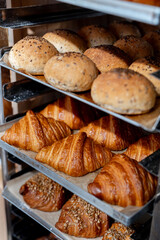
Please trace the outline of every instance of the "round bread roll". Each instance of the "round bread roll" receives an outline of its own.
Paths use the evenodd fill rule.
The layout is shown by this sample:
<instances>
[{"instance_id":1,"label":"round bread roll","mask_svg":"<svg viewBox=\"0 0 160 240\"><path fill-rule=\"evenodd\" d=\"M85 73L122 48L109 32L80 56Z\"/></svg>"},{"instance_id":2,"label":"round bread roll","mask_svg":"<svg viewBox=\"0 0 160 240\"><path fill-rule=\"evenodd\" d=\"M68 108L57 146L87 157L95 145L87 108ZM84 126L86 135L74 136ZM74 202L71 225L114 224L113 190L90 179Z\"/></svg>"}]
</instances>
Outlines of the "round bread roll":
<instances>
[{"instance_id":1,"label":"round bread roll","mask_svg":"<svg viewBox=\"0 0 160 240\"><path fill-rule=\"evenodd\" d=\"M85 42L79 35L74 32L70 30L64 29L57 29L52 32L50 32L46 33L43 37L56 47L56 48L60 53L71 52L78 52L83 53L87 48L87 46Z\"/></svg>"},{"instance_id":2,"label":"round bread roll","mask_svg":"<svg viewBox=\"0 0 160 240\"><path fill-rule=\"evenodd\" d=\"M116 21L110 24L110 29L117 38L120 38L128 35L132 35L137 37L141 37L141 35L140 31L137 26L129 22L125 21L119 21L121 22Z\"/></svg>"},{"instance_id":3,"label":"round bread roll","mask_svg":"<svg viewBox=\"0 0 160 240\"><path fill-rule=\"evenodd\" d=\"M106 73L100 74L94 81L92 85L91 91L91 95L94 102L103 107L118 113L131 115L132 114L141 114L149 111L155 104L156 97L156 93L153 85L147 78L140 74L129 69L116 68Z\"/></svg>"},{"instance_id":4,"label":"round bread roll","mask_svg":"<svg viewBox=\"0 0 160 240\"><path fill-rule=\"evenodd\" d=\"M97 76L98 74L98 70L93 62L86 56L80 53L70 52L66 53L62 53L51 58L46 64L44 70L44 74L47 81L52 85L60 89L68 91L78 92L85 91L90 89L93 81Z\"/></svg>"},{"instance_id":5,"label":"round bread roll","mask_svg":"<svg viewBox=\"0 0 160 240\"><path fill-rule=\"evenodd\" d=\"M154 31L159 30L159 26L152 25L140 22L136 22L135 21L136 27L137 25L140 30L142 34L143 35L144 35L149 32L152 31Z\"/></svg>"},{"instance_id":6,"label":"round bread roll","mask_svg":"<svg viewBox=\"0 0 160 240\"><path fill-rule=\"evenodd\" d=\"M120 49L112 45L103 45L99 46L87 49L84 53L84 54L92 60L96 65L99 71L103 73L104 72L106 72L114 68L128 68L130 64L130 62L129 58L126 53L125 53Z\"/></svg>"},{"instance_id":7,"label":"round bread roll","mask_svg":"<svg viewBox=\"0 0 160 240\"><path fill-rule=\"evenodd\" d=\"M144 39L140 38L130 35L121 38L114 43L114 46L118 47L122 50L128 54L133 61L139 58L142 58L148 56L153 56L153 49L151 45L146 41Z\"/></svg>"},{"instance_id":8,"label":"round bread roll","mask_svg":"<svg viewBox=\"0 0 160 240\"><path fill-rule=\"evenodd\" d=\"M160 56L160 30L158 31L152 31L145 34L143 38L144 39L151 44L154 50L154 54L158 56Z\"/></svg>"},{"instance_id":9,"label":"round bread roll","mask_svg":"<svg viewBox=\"0 0 160 240\"><path fill-rule=\"evenodd\" d=\"M56 49L53 45L43 38L35 36L26 36L26 37L17 42L12 48L9 53L9 62L12 67L17 70L21 70L31 74L34 75L43 75L44 67L47 61L53 56L58 53Z\"/></svg>"},{"instance_id":10,"label":"round bread roll","mask_svg":"<svg viewBox=\"0 0 160 240\"><path fill-rule=\"evenodd\" d=\"M142 58L138 59L130 65L129 69L131 69L137 72L138 72L146 77L147 77L148 80L152 82L152 83L155 87L158 96L159 95L160 97L160 80L157 78L151 75L151 73L155 72L159 70L160 70L160 57L145 57L147 58Z\"/></svg>"},{"instance_id":11,"label":"round bread roll","mask_svg":"<svg viewBox=\"0 0 160 240\"><path fill-rule=\"evenodd\" d=\"M108 30L104 27L96 25L88 25L90 26L85 26L80 29L79 34L87 43L88 48L100 45L112 45L116 40L115 36Z\"/></svg>"}]
</instances>

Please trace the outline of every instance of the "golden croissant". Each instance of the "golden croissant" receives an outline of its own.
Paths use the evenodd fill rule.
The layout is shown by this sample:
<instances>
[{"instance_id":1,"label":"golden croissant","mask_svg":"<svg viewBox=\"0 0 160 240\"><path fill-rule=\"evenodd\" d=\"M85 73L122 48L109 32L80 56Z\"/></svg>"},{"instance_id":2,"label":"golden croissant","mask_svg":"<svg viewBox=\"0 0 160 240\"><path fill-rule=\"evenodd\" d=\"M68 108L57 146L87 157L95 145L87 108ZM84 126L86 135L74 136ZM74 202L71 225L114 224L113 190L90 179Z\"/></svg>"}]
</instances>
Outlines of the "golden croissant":
<instances>
[{"instance_id":1,"label":"golden croissant","mask_svg":"<svg viewBox=\"0 0 160 240\"><path fill-rule=\"evenodd\" d=\"M149 135L139 139L138 141L130 145L127 150L124 154L125 154L131 158L137 160L138 162L142 160L153 153L159 149L160 149L160 133L153 133Z\"/></svg>"},{"instance_id":2,"label":"golden croissant","mask_svg":"<svg viewBox=\"0 0 160 240\"><path fill-rule=\"evenodd\" d=\"M71 135L66 138L56 142L50 146L42 148L36 156L36 160L45 163L49 165L55 169L63 172L71 176L78 177L94 171L105 165L111 158L113 154L106 148L98 144L94 143L91 139L87 137L86 133L81 132L77 134Z\"/></svg>"},{"instance_id":3,"label":"golden croissant","mask_svg":"<svg viewBox=\"0 0 160 240\"><path fill-rule=\"evenodd\" d=\"M25 182L27 183L22 185L19 191L19 192L23 197L24 201L32 208L47 212L57 211L62 208L63 204L67 201L67 190L66 190L60 185L41 173L38 173Z\"/></svg>"},{"instance_id":4,"label":"golden croissant","mask_svg":"<svg viewBox=\"0 0 160 240\"><path fill-rule=\"evenodd\" d=\"M71 129L79 129L84 126L88 124L90 122L102 116L102 114L100 114L100 112L87 105L68 96L66 96L66 97L58 99L58 100L51 104L50 104L44 109L40 112L46 117L50 117L53 118L57 120L61 120L65 122Z\"/></svg>"},{"instance_id":5,"label":"golden croissant","mask_svg":"<svg viewBox=\"0 0 160 240\"><path fill-rule=\"evenodd\" d=\"M17 122L9 129L7 129L1 139L11 145L27 150L31 150L37 152L42 148L45 146L51 145L52 143L61 139L71 134L71 130L70 129L64 122L55 120L50 118L45 118L42 114L38 113L34 113L33 111L29 110L25 116Z\"/></svg>"},{"instance_id":6,"label":"golden croissant","mask_svg":"<svg viewBox=\"0 0 160 240\"><path fill-rule=\"evenodd\" d=\"M94 181L88 185L88 191L95 196L111 204L120 206L125 207L129 205L142 206L151 199L154 195L156 190L157 184L157 178L153 176L138 164L136 160L131 159L127 156L123 154L114 155L110 162L106 164L104 168L101 171L96 177Z\"/></svg>"},{"instance_id":7,"label":"golden croissant","mask_svg":"<svg viewBox=\"0 0 160 240\"><path fill-rule=\"evenodd\" d=\"M87 126L80 129L80 131L85 132L86 132L88 137L92 138L95 142L101 144L105 146L111 150L116 150L116 151L125 149L127 147L132 143L136 141L138 138L142 136L142 131L136 127L129 124L113 116L109 115L104 117L103 117L96 121L92 122Z\"/></svg>"},{"instance_id":8,"label":"golden croissant","mask_svg":"<svg viewBox=\"0 0 160 240\"><path fill-rule=\"evenodd\" d=\"M61 214L58 221L55 226L61 231L70 235L77 236L75 237L90 238L94 238L98 237L103 236L104 232L109 228L109 224L110 220L108 216L107 215L96 208L79 197L75 195L73 195L71 199L67 201L63 207L62 208Z\"/></svg>"}]
</instances>

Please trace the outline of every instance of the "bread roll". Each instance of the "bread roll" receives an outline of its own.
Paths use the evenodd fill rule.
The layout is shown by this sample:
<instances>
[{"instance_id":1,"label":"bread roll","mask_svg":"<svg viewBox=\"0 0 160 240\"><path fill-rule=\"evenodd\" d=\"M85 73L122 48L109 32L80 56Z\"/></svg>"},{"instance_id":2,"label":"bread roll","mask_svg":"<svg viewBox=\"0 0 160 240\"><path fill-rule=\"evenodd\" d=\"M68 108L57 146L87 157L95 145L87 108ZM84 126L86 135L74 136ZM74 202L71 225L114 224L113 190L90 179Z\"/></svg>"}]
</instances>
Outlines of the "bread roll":
<instances>
[{"instance_id":1,"label":"bread roll","mask_svg":"<svg viewBox=\"0 0 160 240\"><path fill-rule=\"evenodd\" d=\"M141 35L140 31L137 26L132 23L125 21L115 21L110 24L110 29L117 38L123 37L128 35L132 35L137 37L141 37Z\"/></svg>"},{"instance_id":2,"label":"bread roll","mask_svg":"<svg viewBox=\"0 0 160 240\"><path fill-rule=\"evenodd\" d=\"M112 45L100 45L102 46L93 47L88 49L83 53L92 60L96 65L99 71L103 73L104 72L106 72L114 68L128 68L130 64L130 62L129 58L126 53L125 53L120 49Z\"/></svg>"},{"instance_id":3,"label":"bread roll","mask_svg":"<svg viewBox=\"0 0 160 240\"><path fill-rule=\"evenodd\" d=\"M160 70L160 57L154 58L156 57L145 57L147 58L142 58L138 59L130 65L129 69L131 69L137 72L138 72L146 77L152 82L155 87L158 96L159 95L160 97L160 80L157 78L151 75L151 73L155 72L159 70Z\"/></svg>"},{"instance_id":4,"label":"bread roll","mask_svg":"<svg viewBox=\"0 0 160 240\"><path fill-rule=\"evenodd\" d=\"M9 53L9 62L13 68L17 70L21 70L34 75L43 75L44 67L44 66L49 59L53 56L58 53L56 49L53 45L43 38L34 36L27 36L16 43L12 48Z\"/></svg>"},{"instance_id":5,"label":"bread roll","mask_svg":"<svg viewBox=\"0 0 160 240\"><path fill-rule=\"evenodd\" d=\"M159 29L159 26L152 25L140 22L136 22L135 21L136 27L137 25L140 30L142 34L143 35L144 35L149 32L151 31L155 31Z\"/></svg>"},{"instance_id":6,"label":"bread roll","mask_svg":"<svg viewBox=\"0 0 160 240\"><path fill-rule=\"evenodd\" d=\"M52 32L50 32L46 33L43 37L56 47L56 48L60 53L69 52L78 52L83 53L86 49L87 47L85 42L79 35L74 32L70 30L64 29L57 29Z\"/></svg>"},{"instance_id":7,"label":"bread roll","mask_svg":"<svg viewBox=\"0 0 160 240\"><path fill-rule=\"evenodd\" d=\"M44 74L47 81L52 85L60 89L68 91L78 92L85 91L90 89L93 81L97 76L98 75L98 71L94 63L86 56L80 53L69 52L67 53L62 53L51 58L46 64L44 70Z\"/></svg>"},{"instance_id":8,"label":"bread roll","mask_svg":"<svg viewBox=\"0 0 160 240\"><path fill-rule=\"evenodd\" d=\"M88 25L90 26L85 26L80 29L79 34L87 43L88 47L92 47L100 45L112 45L116 40L115 36L107 29L104 27L96 25Z\"/></svg>"},{"instance_id":9,"label":"bread roll","mask_svg":"<svg viewBox=\"0 0 160 240\"><path fill-rule=\"evenodd\" d=\"M145 40L152 45L152 46L154 50L154 54L158 56L160 56L160 30L158 31L152 31L145 34L143 38Z\"/></svg>"},{"instance_id":10,"label":"bread roll","mask_svg":"<svg viewBox=\"0 0 160 240\"><path fill-rule=\"evenodd\" d=\"M123 69L117 68L102 74L97 77L93 83L91 91L91 95L94 102L103 107L118 113L125 114L141 114L147 112L155 105L156 93L153 85L147 78L140 74L129 69Z\"/></svg>"},{"instance_id":11,"label":"bread roll","mask_svg":"<svg viewBox=\"0 0 160 240\"><path fill-rule=\"evenodd\" d=\"M146 41L144 39L129 35L121 38L117 41L114 44L114 46L118 47L122 50L128 54L133 61L139 58L142 58L148 56L153 56L153 49L151 45Z\"/></svg>"}]
</instances>

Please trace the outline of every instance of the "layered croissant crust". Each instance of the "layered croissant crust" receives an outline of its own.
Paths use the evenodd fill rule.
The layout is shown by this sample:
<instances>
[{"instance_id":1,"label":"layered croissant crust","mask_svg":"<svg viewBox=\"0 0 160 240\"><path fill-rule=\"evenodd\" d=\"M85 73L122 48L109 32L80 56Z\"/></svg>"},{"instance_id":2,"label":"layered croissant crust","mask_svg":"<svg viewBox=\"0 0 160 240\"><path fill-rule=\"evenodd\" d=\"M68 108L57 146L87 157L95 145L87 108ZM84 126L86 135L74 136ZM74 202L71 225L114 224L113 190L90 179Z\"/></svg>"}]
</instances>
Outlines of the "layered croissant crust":
<instances>
[{"instance_id":1,"label":"layered croissant crust","mask_svg":"<svg viewBox=\"0 0 160 240\"><path fill-rule=\"evenodd\" d=\"M71 176L77 177L82 176L88 173L96 170L103 166L112 158L113 154L106 148L100 145L95 143L94 141L87 137L86 133L80 131L80 133L68 136L68 137L57 142L56 142L50 146L42 148L40 152L36 156L36 160L45 163L49 165L57 170L61 171Z\"/></svg>"},{"instance_id":2,"label":"layered croissant crust","mask_svg":"<svg viewBox=\"0 0 160 240\"><path fill-rule=\"evenodd\" d=\"M33 111L29 110L24 117L14 124L13 125L10 129L6 130L4 135L3 135L1 139L11 145L27 150L31 150L37 152L42 148L45 146L51 145L54 142L66 137L67 136L71 134L71 130L70 129L64 122L55 120L50 118L45 118L42 114L38 113L34 113Z\"/></svg>"},{"instance_id":3,"label":"layered croissant crust","mask_svg":"<svg viewBox=\"0 0 160 240\"><path fill-rule=\"evenodd\" d=\"M99 112L96 110L87 105L68 96L66 96L66 97L58 99L58 100L51 104L50 104L44 109L40 112L46 117L50 117L53 118L57 120L61 120L65 122L71 129L79 129L84 126L98 118L101 117Z\"/></svg>"},{"instance_id":4,"label":"layered croissant crust","mask_svg":"<svg viewBox=\"0 0 160 240\"><path fill-rule=\"evenodd\" d=\"M19 192L23 197L24 201L32 208L47 212L57 211L62 208L63 204L67 201L67 190L66 190L60 185L41 173L38 173L31 178L24 184L20 188Z\"/></svg>"},{"instance_id":5,"label":"layered croissant crust","mask_svg":"<svg viewBox=\"0 0 160 240\"><path fill-rule=\"evenodd\" d=\"M109 219L107 215L96 208L82 199L78 197L74 194L71 199L67 201L63 207L62 208L61 214L58 221L55 226L61 231L70 235L76 236L77 237L90 238L94 238L102 236L104 233L109 227Z\"/></svg>"},{"instance_id":6,"label":"layered croissant crust","mask_svg":"<svg viewBox=\"0 0 160 240\"><path fill-rule=\"evenodd\" d=\"M94 181L88 185L88 191L92 194L101 199L111 204L118 205L124 207L131 205L140 206L144 205L147 201L151 199L155 193L157 184L157 178L153 176L139 165L137 161L134 160L123 154L114 155L110 162L106 164L104 168L101 171L96 177Z\"/></svg>"},{"instance_id":7,"label":"layered croissant crust","mask_svg":"<svg viewBox=\"0 0 160 240\"><path fill-rule=\"evenodd\" d=\"M125 154L131 158L137 160L138 162L142 160L153 153L159 149L160 149L160 133L153 133L149 135L139 139L138 141L129 146Z\"/></svg>"},{"instance_id":8,"label":"layered croissant crust","mask_svg":"<svg viewBox=\"0 0 160 240\"><path fill-rule=\"evenodd\" d=\"M132 143L136 141L138 138L142 136L142 131L136 127L129 124L119 119L114 117L114 116L109 115L104 117L103 117L91 123L87 126L80 129L80 131L85 132L86 132L88 137L92 138L96 143L101 144L105 146L111 150L116 150L116 151L125 149L127 147Z\"/></svg>"}]
</instances>

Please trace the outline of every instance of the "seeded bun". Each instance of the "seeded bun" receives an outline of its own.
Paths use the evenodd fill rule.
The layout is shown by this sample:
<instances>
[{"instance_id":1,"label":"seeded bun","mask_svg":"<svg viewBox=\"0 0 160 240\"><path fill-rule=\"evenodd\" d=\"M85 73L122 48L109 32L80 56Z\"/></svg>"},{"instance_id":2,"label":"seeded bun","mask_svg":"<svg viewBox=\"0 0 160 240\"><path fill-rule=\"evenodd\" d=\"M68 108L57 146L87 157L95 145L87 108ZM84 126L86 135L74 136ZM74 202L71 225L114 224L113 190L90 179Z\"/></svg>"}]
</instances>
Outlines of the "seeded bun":
<instances>
[{"instance_id":1,"label":"seeded bun","mask_svg":"<svg viewBox=\"0 0 160 240\"><path fill-rule=\"evenodd\" d=\"M143 39L147 41L147 42L151 44L154 50L154 54L158 56L160 56L160 30L158 31L154 31L148 32L148 33L144 35Z\"/></svg>"},{"instance_id":2,"label":"seeded bun","mask_svg":"<svg viewBox=\"0 0 160 240\"><path fill-rule=\"evenodd\" d=\"M140 31L137 26L129 22L125 21L119 21L121 22L115 21L116 22L112 22L109 27L110 27L110 29L118 39L119 38L129 35L132 35L137 37L141 37L141 35Z\"/></svg>"},{"instance_id":3,"label":"seeded bun","mask_svg":"<svg viewBox=\"0 0 160 240\"><path fill-rule=\"evenodd\" d=\"M129 58L126 53L125 53L120 49L112 45L103 45L99 46L87 49L84 53L84 54L92 60L96 65L99 71L103 73L104 72L106 72L114 68L128 68L131 62L130 62Z\"/></svg>"},{"instance_id":4,"label":"seeded bun","mask_svg":"<svg viewBox=\"0 0 160 240\"><path fill-rule=\"evenodd\" d=\"M32 36L27 36L16 43L12 48L9 53L9 62L10 64L14 69L24 71L33 75L43 75L44 67L44 66L49 59L53 56L58 53L55 47L50 43L46 40L40 37Z\"/></svg>"},{"instance_id":5,"label":"seeded bun","mask_svg":"<svg viewBox=\"0 0 160 240\"><path fill-rule=\"evenodd\" d=\"M114 46L118 47L122 50L128 54L133 61L139 58L141 58L149 56L153 56L153 49L151 45L146 41L144 39L129 35L121 38L114 43Z\"/></svg>"},{"instance_id":6,"label":"seeded bun","mask_svg":"<svg viewBox=\"0 0 160 240\"><path fill-rule=\"evenodd\" d=\"M160 80L155 77L152 75L150 74L159 70L160 70L160 57L148 57L144 58L138 59L130 65L129 69L131 69L137 72L138 72L148 78L148 80L152 82L152 83L155 87L158 96L159 95L160 97Z\"/></svg>"},{"instance_id":7,"label":"seeded bun","mask_svg":"<svg viewBox=\"0 0 160 240\"><path fill-rule=\"evenodd\" d=\"M156 93L153 84L146 78L142 75L133 71L134 70L118 68L99 75L94 81L92 85L91 91L91 95L94 102L103 107L118 113L131 115L134 114L141 114L147 112L155 105Z\"/></svg>"},{"instance_id":8,"label":"seeded bun","mask_svg":"<svg viewBox=\"0 0 160 240\"><path fill-rule=\"evenodd\" d=\"M52 32L50 32L46 33L43 37L56 47L56 48L60 53L71 52L78 52L83 53L87 48L87 46L85 42L79 35L74 32L70 30L64 29L57 29Z\"/></svg>"},{"instance_id":9,"label":"seeded bun","mask_svg":"<svg viewBox=\"0 0 160 240\"><path fill-rule=\"evenodd\" d=\"M107 29L101 26L95 25L88 25L90 26L85 26L81 28L78 34L84 39L87 43L88 48L100 45L112 45L116 40L115 36Z\"/></svg>"},{"instance_id":10,"label":"seeded bun","mask_svg":"<svg viewBox=\"0 0 160 240\"><path fill-rule=\"evenodd\" d=\"M93 62L86 56L80 53L69 52L67 53L62 53L51 58L46 64L44 70L44 74L47 81L52 85L60 89L68 91L78 92L85 91L90 89L93 81L97 76L98 74L98 70Z\"/></svg>"}]
</instances>

